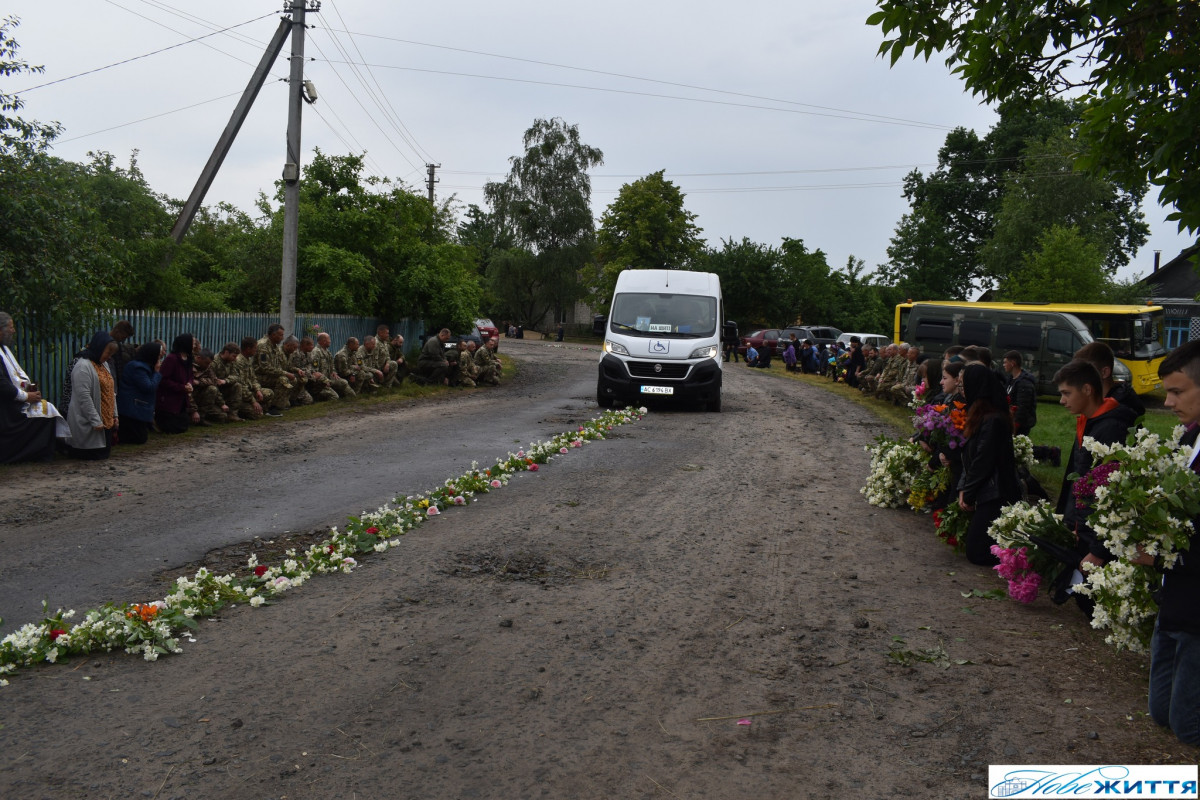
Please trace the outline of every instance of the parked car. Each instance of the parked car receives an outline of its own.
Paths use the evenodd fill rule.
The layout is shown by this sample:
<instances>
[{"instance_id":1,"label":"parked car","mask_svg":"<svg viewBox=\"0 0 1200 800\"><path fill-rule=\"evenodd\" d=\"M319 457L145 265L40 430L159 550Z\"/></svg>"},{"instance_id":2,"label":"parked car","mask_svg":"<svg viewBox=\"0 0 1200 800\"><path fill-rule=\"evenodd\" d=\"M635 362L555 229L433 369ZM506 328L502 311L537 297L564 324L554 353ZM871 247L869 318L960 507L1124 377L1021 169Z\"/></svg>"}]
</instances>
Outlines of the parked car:
<instances>
[{"instance_id":1,"label":"parked car","mask_svg":"<svg viewBox=\"0 0 1200 800\"><path fill-rule=\"evenodd\" d=\"M841 334L837 337L837 341L848 347L850 342L851 337L857 337L864 346L871 345L881 349L892 342L888 336L878 334L846 332Z\"/></svg>"},{"instance_id":2,"label":"parked car","mask_svg":"<svg viewBox=\"0 0 1200 800\"><path fill-rule=\"evenodd\" d=\"M738 352L743 355L747 352L747 348L752 346L757 350L761 350L765 347L769 348L772 355L778 354L776 348L782 332L778 329L758 329L741 338L738 347Z\"/></svg>"},{"instance_id":3,"label":"parked car","mask_svg":"<svg viewBox=\"0 0 1200 800\"><path fill-rule=\"evenodd\" d=\"M485 340L489 338L499 338L500 332L490 319L485 318L475 319L474 324L481 337Z\"/></svg>"},{"instance_id":4,"label":"parked car","mask_svg":"<svg viewBox=\"0 0 1200 800\"><path fill-rule=\"evenodd\" d=\"M808 338L815 344L833 345L843 333L839 329L827 326L791 326L781 331L781 338L786 341L793 332L801 342Z\"/></svg>"}]
</instances>

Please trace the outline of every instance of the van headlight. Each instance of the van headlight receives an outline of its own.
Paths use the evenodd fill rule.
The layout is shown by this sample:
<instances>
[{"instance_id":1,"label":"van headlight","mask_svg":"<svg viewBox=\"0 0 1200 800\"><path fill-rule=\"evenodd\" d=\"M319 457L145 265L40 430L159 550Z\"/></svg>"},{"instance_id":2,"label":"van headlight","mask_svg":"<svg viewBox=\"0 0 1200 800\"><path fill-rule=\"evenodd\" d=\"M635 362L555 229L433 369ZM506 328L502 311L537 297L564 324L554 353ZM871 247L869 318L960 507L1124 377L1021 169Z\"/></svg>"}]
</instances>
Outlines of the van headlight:
<instances>
[{"instance_id":1,"label":"van headlight","mask_svg":"<svg viewBox=\"0 0 1200 800\"><path fill-rule=\"evenodd\" d=\"M1112 375L1113 380L1132 384L1132 373L1128 366L1119 360L1115 360Z\"/></svg>"},{"instance_id":2,"label":"van headlight","mask_svg":"<svg viewBox=\"0 0 1200 800\"><path fill-rule=\"evenodd\" d=\"M628 350L622 345L614 341L609 340L605 340L604 345L604 352L609 353L629 356Z\"/></svg>"},{"instance_id":3,"label":"van headlight","mask_svg":"<svg viewBox=\"0 0 1200 800\"><path fill-rule=\"evenodd\" d=\"M689 357L691 359L716 358L718 353L718 348L714 345L701 347L694 350Z\"/></svg>"}]
</instances>

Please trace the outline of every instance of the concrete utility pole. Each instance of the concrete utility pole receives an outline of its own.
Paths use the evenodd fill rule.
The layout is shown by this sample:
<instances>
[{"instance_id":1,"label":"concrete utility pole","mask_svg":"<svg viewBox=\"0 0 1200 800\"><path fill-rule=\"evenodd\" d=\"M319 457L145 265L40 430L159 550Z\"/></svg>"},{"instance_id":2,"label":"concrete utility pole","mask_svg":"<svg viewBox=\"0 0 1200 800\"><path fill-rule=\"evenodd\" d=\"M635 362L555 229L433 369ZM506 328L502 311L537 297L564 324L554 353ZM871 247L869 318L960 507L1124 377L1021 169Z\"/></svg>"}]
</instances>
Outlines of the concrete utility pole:
<instances>
[{"instance_id":1,"label":"concrete utility pole","mask_svg":"<svg viewBox=\"0 0 1200 800\"><path fill-rule=\"evenodd\" d=\"M272 65L281 51L292 23L284 17L264 53L229 121L173 227L171 234L177 244L181 242L202 202L246 117L264 83Z\"/></svg>"},{"instance_id":2,"label":"concrete utility pole","mask_svg":"<svg viewBox=\"0 0 1200 800\"><path fill-rule=\"evenodd\" d=\"M427 180L428 198L431 204L435 203L434 185L440 181L435 178L435 170L442 165L429 163L427 165Z\"/></svg>"},{"instance_id":3,"label":"concrete utility pole","mask_svg":"<svg viewBox=\"0 0 1200 800\"><path fill-rule=\"evenodd\" d=\"M312 6L307 5L311 0L286 0L284 7L292 12L292 51L290 59L288 128L287 133L287 154L283 172L285 202L282 259L280 319L285 331L291 334L294 330L297 271L300 163L301 159L301 128L304 84L304 44L306 11L320 12L320 0L312 0Z\"/></svg>"}]
</instances>

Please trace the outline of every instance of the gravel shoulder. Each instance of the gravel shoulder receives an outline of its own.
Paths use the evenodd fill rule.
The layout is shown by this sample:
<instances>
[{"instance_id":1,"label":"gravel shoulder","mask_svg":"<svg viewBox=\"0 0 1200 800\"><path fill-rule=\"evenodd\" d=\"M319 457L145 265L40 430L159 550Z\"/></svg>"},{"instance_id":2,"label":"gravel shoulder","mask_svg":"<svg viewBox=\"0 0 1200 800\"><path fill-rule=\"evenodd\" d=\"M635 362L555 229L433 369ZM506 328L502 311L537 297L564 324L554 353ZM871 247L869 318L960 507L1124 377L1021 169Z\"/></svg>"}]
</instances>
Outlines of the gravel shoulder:
<instances>
[{"instance_id":1,"label":"gravel shoulder","mask_svg":"<svg viewBox=\"0 0 1200 800\"><path fill-rule=\"evenodd\" d=\"M1112 652L1075 610L964 596L1002 584L937 543L928 517L870 508L858 493L868 465L863 447L885 429L868 411L808 386L729 365L723 414L654 409L645 419L478 500L434 519L352 574L318 579L269 607L231 609L204 623L185 653L151 664L117 653L27 671L0 692L0 794L7 797L116 798L811 797L980 797L988 764L1195 763L1195 755L1145 718L1146 660ZM596 412L586 390L595 373L596 350L528 344L520 352L527 383L512 388L506 407L535 406L542 437ZM304 442L312 470L339 456L333 435ZM88 501L66 475L61 514ZM215 564L254 544L244 537L220 544ZM146 466L154 480L173 469L166 454ZM444 400L446 408L470 408L474 394ZM456 473L426 474L428 486ZM19 476L5 491L26 491Z\"/></svg>"}]
</instances>

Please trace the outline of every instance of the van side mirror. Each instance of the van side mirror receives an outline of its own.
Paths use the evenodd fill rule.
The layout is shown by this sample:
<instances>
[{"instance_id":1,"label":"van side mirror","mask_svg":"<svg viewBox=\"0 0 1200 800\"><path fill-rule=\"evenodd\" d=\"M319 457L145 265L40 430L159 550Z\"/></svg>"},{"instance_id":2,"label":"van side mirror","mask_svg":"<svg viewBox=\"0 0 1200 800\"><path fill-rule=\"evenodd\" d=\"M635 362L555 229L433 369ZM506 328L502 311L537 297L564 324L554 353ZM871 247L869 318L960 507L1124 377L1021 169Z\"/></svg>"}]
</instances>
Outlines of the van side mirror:
<instances>
[{"instance_id":1,"label":"van side mirror","mask_svg":"<svg viewBox=\"0 0 1200 800\"><path fill-rule=\"evenodd\" d=\"M724 338L736 338L738 333L737 323L733 321L725 321L723 325L723 334Z\"/></svg>"}]
</instances>

